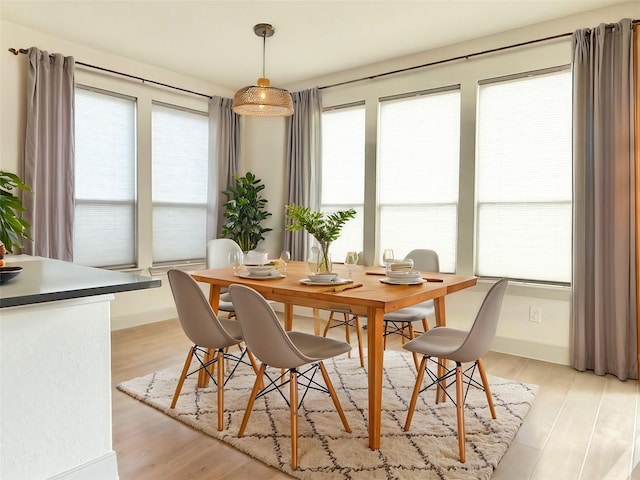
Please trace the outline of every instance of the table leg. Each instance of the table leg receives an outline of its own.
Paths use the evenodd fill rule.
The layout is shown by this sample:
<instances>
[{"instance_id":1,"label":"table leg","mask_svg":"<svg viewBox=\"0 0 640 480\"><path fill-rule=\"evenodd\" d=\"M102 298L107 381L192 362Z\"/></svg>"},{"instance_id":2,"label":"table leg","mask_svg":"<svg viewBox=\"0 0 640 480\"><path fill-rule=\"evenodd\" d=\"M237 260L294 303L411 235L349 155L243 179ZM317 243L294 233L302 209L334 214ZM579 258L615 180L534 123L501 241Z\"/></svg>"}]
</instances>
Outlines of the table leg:
<instances>
[{"instance_id":1,"label":"table leg","mask_svg":"<svg viewBox=\"0 0 640 480\"><path fill-rule=\"evenodd\" d=\"M320 310L317 308L313 308L314 326L314 334L317 336L321 335L320 334Z\"/></svg>"},{"instance_id":2,"label":"table leg","mask_svg":"<svg viewBox=\"0 0 640 480\"><path fill-rule=\"evenodd\" d=\"M446 317L445 302L445 298L443 295L442 297L438 297L434 299L435 314L436 320L436 326L446 326Z\"/></svg>"},{"instance_id":3,"label":"table leg","mask_svg":"<svg viewBox=\"0 0 640 480\"><path fill-rule=\"evenodd\" d=\"M446 326L445 296L434 298L434 302L436 321L436 326ZM438 376L444 375L447 369L447 360L444 358L438 358ZM436 403L442 402L446 401L446 395L439 383L436 389ZM443 384L446 388L446 379Z\"/></svg>"},{"instance_id":4,"label":"table leg","mask_svg":"<svg viewBox=\"0 0 640 480\"><path fill-rule=\"evenodd\" d=\"M293 304L289 303L284 303L284 326L286 331L291 331L293 328Z\"/></svg>"},{"instance_id":5,"label":"table leg","mask_svg":"<svg viewBox=\"0 0 640 480\"><path fill-rule=\"evenodd\" d=\"M368 360L368 380L369 410L368 414L369 422L369 447L372 449L380 449L382 391L383 347L383 310L372 308L368 308L367 312Z\"/></svg>"},{"instance_id":6,"label":"table leg","mask_svg":"<svg viewBox=\"0 0 640 480\"><path fill-rule=\"evenodd\" d=\"M209 302L213 310L217 314L218 310L220 295L220 286L218 285L210 284L209 297ZM197 385L202 388L207 387L209 383L210 378L204 370L200 370L198 374L198 380ZM204 358L205 364L213 359L214 351L211 349L209 349ZM213 365L208 368L210 373L213 374Z\"/></svg>"}]
</instances>

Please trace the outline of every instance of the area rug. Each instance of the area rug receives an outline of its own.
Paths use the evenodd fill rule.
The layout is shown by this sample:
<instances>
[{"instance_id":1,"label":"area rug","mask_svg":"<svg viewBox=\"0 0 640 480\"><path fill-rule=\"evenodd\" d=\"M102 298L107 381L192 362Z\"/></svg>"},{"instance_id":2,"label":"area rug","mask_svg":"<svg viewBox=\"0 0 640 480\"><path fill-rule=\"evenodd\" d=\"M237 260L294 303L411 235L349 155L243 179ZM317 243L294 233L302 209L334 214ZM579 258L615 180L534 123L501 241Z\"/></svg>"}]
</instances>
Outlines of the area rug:
<instances>
[{"instance_id":1,"label":"area rug","mask_svg":"<svg viewBox=\"0 0 640 480\"><path fill-rule=\"evenodd\" d=\"M299 411L299 468L291 470L289 408L283 399L275 392L257 400L244 436L238 439L237 434L255 375L250 367L241 365L225 387L225 430L217 431L217 404L215 386L197 389L195 377L186 380L175 410L169 407L181 369L180 365L121 383L118 389L188 425L233 446L255 458L294 477L305 480L350 479L354 480L395 479L489 479L516 434L535 397L538 387L489 375L497 417L492 421L483 390L473 388L469 391L465 409L467 463L460 463L458 455L456 408L450 400L436 405L432 388L421 394L409 432L404 432L403 427L416 375L412 357L404 352L386 351L384 360L381 441L381 449L374 451L368 448L367 415L367 374L356 358L340 358L325 362L352 430L351 434L345 432L329 396L317 391L309 391Z\"/></svg>"}]
</instances>

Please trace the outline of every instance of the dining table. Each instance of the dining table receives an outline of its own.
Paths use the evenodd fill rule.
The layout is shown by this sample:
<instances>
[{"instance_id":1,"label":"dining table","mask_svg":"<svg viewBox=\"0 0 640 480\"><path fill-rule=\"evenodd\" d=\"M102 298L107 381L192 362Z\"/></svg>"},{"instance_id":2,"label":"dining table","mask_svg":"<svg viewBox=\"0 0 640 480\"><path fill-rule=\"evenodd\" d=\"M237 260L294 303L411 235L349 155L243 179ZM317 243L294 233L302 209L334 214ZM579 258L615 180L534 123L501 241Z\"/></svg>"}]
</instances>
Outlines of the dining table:
<instances>
[{"instance_id":1,"label":"dining table","mask_svg":"<svg viewBox=\"0 0 640 480\"><path fill-rule=\"evenodd\" d=\"M339 281L326 284L316 284L308 281L309 270L308 263L292 261L286 265L286 275L255 276L242 269L227 268L190 272L195 281L209 284L209 302L216 313L222 289L232 284L241 284L253 288L269 300L282 303L284 311L284 327L289 331L293 329L294 305L314 308L315 331L318 335L320 322L318 311L334 307L349 308L353 313L367 317L367 332L368 414L369 448L380 449L383 365L384 353L384 314L430 300L434 301L436 321L437 326L446 326L445 296L473 286L477 283L476 276L434 272L421 272L420 282L413 284L388 284L382 267L376 266L361 266L352 269L352 281ZM342 278L347 278L347 269L341 265L333 268Z\"/></svg>"}]
</instances>

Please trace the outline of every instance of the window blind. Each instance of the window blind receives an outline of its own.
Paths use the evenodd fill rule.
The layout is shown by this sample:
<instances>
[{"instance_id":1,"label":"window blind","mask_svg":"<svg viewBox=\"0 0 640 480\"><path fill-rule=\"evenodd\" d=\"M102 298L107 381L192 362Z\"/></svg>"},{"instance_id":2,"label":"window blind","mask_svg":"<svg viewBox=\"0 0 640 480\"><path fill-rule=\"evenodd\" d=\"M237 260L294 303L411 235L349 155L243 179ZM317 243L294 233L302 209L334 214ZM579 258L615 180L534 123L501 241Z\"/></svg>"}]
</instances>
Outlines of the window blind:
<instances>
[{"instance_id":1,"label":"window blind","mask_svg":"<svg viewBox=\"0 0 640 480\"><path fill-rule=\"evenodd\" d=\"M426 248L435 250L439 256L441 271L455 272L456 247L460 128L460 94L458 89L448 89L405 98L396 98L380 101L378 172L379 250L392 248L396 257L403 258L411 249Z\"/></svg>"},{"instance_id":2,"label":"window blind","mask_svg":"<svg viewBox=\"0 0 640 480\"><path fill-rule=\"evenodd\" d=\"M338 240L332 243L331 249L332 261L343 262L348 251L363 251L364 184L365 154L365 111L364 104L325 111L322 116L321 212L331 212L354 208L357 216L346 223Z\"/></svg>"},{"instance_id":3,"label":"window blind","mask_svg":"<svg viewBox=\"0 0 640 480\"><path fill-rule=\"evenodd\" d=\"M132 266L136 263L135 253L136 239L135 231L136 219L136 149L135 122L136 104L134 99L97 91L75 88L75 184L74 263L97 267Z\"/></svg>"},{"instance_id":4,"label":"window blind","mask_svg":"<svg viewBox=\"0 0 640 480\"><path fill-rule=\"evenodd\" d=\"M207 190L208 166L208 116L203 113L180 109L165 105L154 104L152 112L152 198L153 202L152 229L153 264L161 263L200 260L205 258L206 240Z\"/></svg>"},{"instance_id":5,"label":"window blind","mask_svg":"<svg viewBox=\"0 0 640 480\"><path fill-rule=\"evenodd\" d=\"M572 169L571 157L572 127L572 95L571 72L567 69L549 73L535 72L529 76L480 85L479 92L477 134L477 193L476 274L484 276L507 276L520 279L554 282L569 282L571 273L571 241Z\"/></svg>"}]
</instances>

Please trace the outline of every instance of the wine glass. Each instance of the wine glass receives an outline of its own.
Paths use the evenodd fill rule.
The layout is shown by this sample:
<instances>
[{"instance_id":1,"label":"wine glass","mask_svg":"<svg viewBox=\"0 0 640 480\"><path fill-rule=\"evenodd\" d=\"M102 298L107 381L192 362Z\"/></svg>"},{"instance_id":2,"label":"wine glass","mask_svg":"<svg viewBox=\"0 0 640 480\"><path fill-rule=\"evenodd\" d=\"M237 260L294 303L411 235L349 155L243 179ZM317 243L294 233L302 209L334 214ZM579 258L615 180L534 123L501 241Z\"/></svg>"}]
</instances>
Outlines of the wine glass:
<instances>
[{"instance_id":1,"label":"wine glass","mask_svg":"<svg viewBox=\"0 0 640 480\"><path fill-rule=\"evenodd\" d=\"M280 255L280 259L284 262L283 273L284 274L286 274L287 265L290 261L291 260L291 256L290 251L286 250L283 250Z\"/></svg>"},{"instance_id":2,"label":"wine glass","mask_svg":"<svg viewBox=\"0 0 640 480\"><path fill-rule=\"evenodd\" d=\"M358 256L357 252L353 251L348 251L345 260L345 265L348 270L348 280L351 281L352 279L352 271L353 267L357 265L358 261Z\"/></svg>"},{"instance_id":3,"label":"wine glass","mask_svg":"<svg viewBox=\"0 0 640 480\"><path fill-rule=\"evenodd\" d=\"M393 263L394 258L394 253L392 249L385 249L383 253L383 262L385 266L385 271L388 269L390 264Z\"/></svg>"},{"instance_id":4,"label":"wine glass","mask_svg":"<svg viewBox=\"0 0 640 480\"><path fill-rule=\"evenodd\" d=\"M243 252L239 251L231 251L228 255L229 265L233 267L234 273L236 273L239 268L242 264L243 260Z\"/></svg>"}]
</instances>

